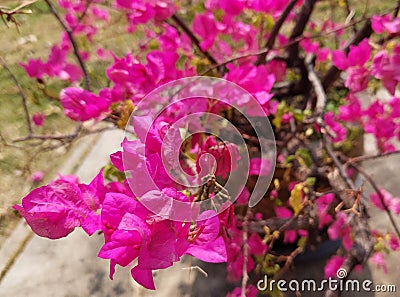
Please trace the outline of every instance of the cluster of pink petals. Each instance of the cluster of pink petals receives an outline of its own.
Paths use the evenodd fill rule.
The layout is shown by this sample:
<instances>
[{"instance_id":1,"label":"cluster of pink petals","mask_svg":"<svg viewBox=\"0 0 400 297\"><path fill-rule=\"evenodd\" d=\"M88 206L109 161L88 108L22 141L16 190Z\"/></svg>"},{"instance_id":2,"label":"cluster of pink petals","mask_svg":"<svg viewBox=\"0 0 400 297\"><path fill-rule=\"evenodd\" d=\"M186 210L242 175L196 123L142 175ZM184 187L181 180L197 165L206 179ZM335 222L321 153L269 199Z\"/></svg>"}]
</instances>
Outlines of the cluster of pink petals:
<instances>
[{"instance_id":1,"label":"cluster of pink petals","mask_svg":"<svg viewBox=\"0 0 400 297\"><path fill-rule=\"evenodd\" d=\"M381 16L379 15L374 15L371 20L371 26L375 33L380 34L386 32L390 34L396 34L400 32L400 18L398 17L394 18L389 14Z\"/></svg>"},{"instance_id":2,"label":"cluster of pink petals","mask_svg":"<svg viewBox=\"0 0 400 297\"><path fill-rule=\"evenodd\" d=\"M42 126L44 123L46 116L47 115L42 112L38 112L32 115L32 120L34 124L34 125L38 126Z\"/></svg>"},{"instance_id":3,"label":"cluster of pink petals","mask_svg":"<svg viewBox=\"0 0 400 297\"><path fill-rule=\"evenodd\" d=\"M242 277L243 271L244 258L243 249L244 245L243 238L243 232L238 227L238 222L235 218L231 218L231 224L227 231L229 235L225 237L228 257L227 260L227 265L228 279L234 281L238 281ZM247 243L248 247L247 268L248 273L253 270L255 266L254 256L261 256L266 252L267 248L266 244L262 242L261 237L256 233L249 233Z\"/></svg>"},{"instance_id":4,"label":"cluster of pink petals","mask_svg":"<svg viewBox=\"0 0 400 297\"><path fill-rule=\"evenodd\" d=\"M365 90L367 88L370 71L364 66L366 62L370 59L371 53L371 48L369 44L368 39L365 39L356 46L353 45L351 46L348 54L341 50L336 50L332 52L332 62L338 69L343 70L348 70L348 76L345 83L345 86L355 93Z\"/></svg>"},{"instance_id":5,"label":"cluster of pink petals","mask_svg":"<svg viewBox=\"0 0 400 297\"><path fill-rule=\"evenodd\" d=\"M396 214L400 214L400 199L399 197L395 197L389 192L384 189L379 189L380 195L377 193L373 193L370 195L371 203L376 207L381 210L383 210L388 209Z\"/></svg>"},{"instance_id":6,"label":"cluster of pink petals","mask_svg":"<svg viewBox=\"0 0 400 297\"><path fill-rule=\"evenodd\" d=\"M56 77L62 80L69 80L70 82L74 82L78 81L82 78L83 74L81 69L77 65L73 64L67 62L67 54L71 51L71 47L70 42L66 33L63 33L61 42L59 45L55 45L51 48L51 52L46 62L39 59L30 59L27 64L20 64L25 70L29 76L33 78L42 79L46 76L51 77Z\"/></svg>"},{"instance_id":7,"label":"cluster of pink petals","mask_svg":"<svg viewBox=\"0 0 400 297\"><path fill-rule=\"evenodd\" d=\"M326 226L333 220L332 216L328 213L330 205L334 199L335 195L331 193L332 194L327 194L319 197L316 201L316 203L318 211L318 218L319 216L318 224L319 222L318 228L321 229Z\"/></svg>"},{"instance_id":8,"label":"cluster of pink petals","mask_svg":"<svg viewBox=\"0 0 400 297\"><path fill-rule=\"evenodd\" d=\"M55 239L67 236L77 227L82 227L90 236L97 230L103 231L105 242L99 253L99 257L110 260L110 277L112 278L117 264L123 266L132 266L134 260L137 259L137 265L131 269L131 275L140 284L149 289L155 289L152 273L153 270L167 268L180 259L181 255L188 254L202 260L215 263L227 261L227 255L220 219L214 211L206 211L196 217L196 221L177 222L166 219L149 211L138 201L149 199L155 203L164 204L163 196L168 196L174 199L189 201L187 196L171 188L165 188L157 193L153 191L145 194L138 200L134 198L130 192L114 182L105 185L101 171L90 184L82 184L74 177L61 177L48 185L39 188L33 191L24 198L21 205L14 206L26 220L34 232L40 236Z\"/></svg>"},{"instance_id":9,"label":"cluster of pink petals","mask_svg":"<svg viewBox=\"0 0 400 297\"><path fill-rule=\"evenodd\" d=\"M386 50L382 50L377 53L374 57L372 65L372 75L381 80L384 87L393 95L395 94L395 90L400 81L400 46L398 43L394 48L392 53L390 56Z\"/></svg>"},{"instance_id":10,"label":"cluster of pink petals","mask_svg":"<svg viewBox=\"0 0 400 297\"><path fill-rule=\"evenodd\" d=\"M173 15L176 9L176 8L172 0L158 0L154 1L150 0L142 0L138 1L126 0L115 0L115 6L126 11L126 16L129 23L128 29L129 33L135 31L137 25L146 23L153 20L159 22L164 20Z\"/></svg>"},{"instance_id":11,"label":"cluster of pink petals","mask_svg":"<svg viewBox=\"0 0 400 297\"><path fill-rule=\"evenodd\" d=\"M210 12L206 12L203 14L197 14L193 21L193 32L200 36L202 40L200 44L202 50L206 50L210 48L214 43L215 39L217 35L225 30L226 26L223 24L216 21L213 14Z\"/></svg>"},{"instance_id":12,"label":"cluster of pink petals","mask_svg":"<svg viewBox=\"0 0 400 297\"><path fill-rule=\"evenodd\" d=\"M108 10L102 8L97 4L101 4L103 0L90 1L86 0L70 1L64 0L58 0L59 6L63 8L66 12L64 18L71 31L74 35L81 34L85 35L88 40L92 40L93 36L97 33L97 28L95 25L96 21L100 21L109 22L109 15Z\"/></svg>"},{"instance_id":13,"label":"cluster of pink petals","mask_svg":"<svg viewBox=\"0 0 400 297\"><path fill-rule=\"evenodd\" d=\"M225 144L218 143L214 137L207 137L207 139L201 144L200 151L197 155L196 166L199 173L200 171L200 165L206 165L208 172L212 172L213 166L216 166L215 175L224 178L226 178L229 173L237 169L237 165L240 158L239 152L237 146L231 143ZM216 164L213 162L209 162L209 164L200 164L201 158L204 154L209 154L213 156L216 160Z\"/></svg>"},{"instance_id":14,"label":"cluster of pink petals","mask_svg":"<svg viewBox=\"0 0 400 297\"><path fill-rule=\"evenodd\" d=\"M125 100L132 100L133 102L137 102L150 92L160 85L179 78L183 76L183 72L176 68L176 63L179 57L176 53L163 51L152 51L146 55L147 64L142 64L130 54L128 54L122 58L118 58L114 55L114 62L106 71L107 76L114 85L110 88L103 88L100 93L110 98L110 101L115 102Z\"/></svg>"},{"instance_id":15,"label":"cluster of pink petals","mask_svg":"<svg viewBox=\"0 0 400 297\"><path fill-rule=\"evenodd\" d=\"M276 79L274 74L267 72L267 69L264 65L256 66L247 63L245 64L236 66L232 64L226 65L229 71L224 78L237 84L253 95L256 101L252 100L250 102L250 98L236 102L237 106L244 107L247 115L252 116L264 116L259 113L260 109L257 106L261 106L265 114L263 115L270 115L275 110L278 103L272 100L273 94L270 92Z\"/></svg>"},{"instance_id":16,"label":"cluster of pink petals","mask_svg":"<svg viewBox=\"0 0 400 297\"><path fill-rule=\"evenodd\" d=\"M75 121L86 121L90 119L99 118L103 113L107 112L111 103L108 98L96 95L90 92L80 88L76 87L69 87L62 90L60 94L60 100L64 110L65 115Z\"/></svg>"},{"instance_id":17,"label":"cluster of pink petals","mask_svg":"<svg viewBox=\"0 0 400 297\"><path fill-rule=\"evenodd\" d=\"M382 152L387 152L394 151L395 149L394 145L389 142L396 137L400 140L400 127L399 123L400 113L400 98L396 97L393 97L386 102L382 101L378 99L365 108L362 108L359 98L353 94L349 94L348 98L348 104L339 107L339 114L336 119L346 122L362 124L365 132L374 135L378 149Z\"/></svg>"},{"instance_id":18,"label":"cluster of pink petals","mask_svg":"<svg viewBox=\"0 0 400 297\"><path fill-rule=\"evenodd\" d=\"M382 269L384 273L388 274L388 269L386 263L385 258L382 252L377 252L371 256L369 260L376 265L378 269Z\"/></svg>"},{"instance_id":19,"label":"cluster of pink petals","mask_svg":"<svg viewBox=\"0 0 400 297\"><path fill-rule=\"evenodd\" d=\"M342 244L345 249L348 250L351 248L353 241L351 237L351 226L348 224L347 219L347 214L342 212L338 212L336 215L335 219L328 229L328 235L331 240L342 239Z\"/></svg>"},{"instance_id":20,"label":"cluster of pink petals","mask_svg":"<svg viewBox=\"0 0 400 297\"><path fill-rule=\"evenodd\" d=\"M339 269L343 263L344 263L345 259L344 257L335 255L330 258L326 264L324 270L325 274L325 278L334 277L336 277L336 274Z\"/></svg>"},{"instance_id":21,"label":"cluster of pink petals","mask_svg":"<svg viewBox=\"0 0 400 297\"><path fill-rule=\"evenodd\" d=\"M105 243L99 253L99 258L110 259L110 279L114 273L116 264L123 266L132 265L136 258L138 264L131 269L131 275L141 285L149 289L155 289L152 270L162 269L172 266L174 262L179 261L181 256L185 254L194 256L204 261L216 263L226 261L226 250L224 241L220 233L220 220L214 211L207 211L198 217L195 224L170 221L150 212L139 202L127 195L115 193L108 193L104 201L101 216L102 229L105 237ZM175 190L166 188L162 191L165 195L180 196L185 196ZM209 216L206 220L202 218Z\"/></svg>"},{"instance_id":22,"label":"cluster of pink petals","mask_svg":"<svg viewBox=\"0 0 400 297\"><path fill-rule=\"evenodd\" d=\"M324 119L325 123L329 128L331 133L329 135L332 141L336 143L340 142L345 140L347 135L347 129L340 124L336 119L337 118L332 111L331 111L324 113Z\"/></svg>"},{"instance_id":23,"label":"cluster of pink petals","mask_svg":"<svg viewBox=\"0 0 400 297\"><path fill-rule=\"evenodd\" d=\"M15 205L14 209L18 210L36 234L52 239L56 239L67 236L70 233L77 227L81 227L90 235L100 228L97 212L103 202L105 190L102 179L103 179L101 171L97 177L88 185L78 183L76 179L66 177L62 177L52 182L48 185L37 188L28 194L22 201L22 205Z\"/></svg>"}]
</instances>

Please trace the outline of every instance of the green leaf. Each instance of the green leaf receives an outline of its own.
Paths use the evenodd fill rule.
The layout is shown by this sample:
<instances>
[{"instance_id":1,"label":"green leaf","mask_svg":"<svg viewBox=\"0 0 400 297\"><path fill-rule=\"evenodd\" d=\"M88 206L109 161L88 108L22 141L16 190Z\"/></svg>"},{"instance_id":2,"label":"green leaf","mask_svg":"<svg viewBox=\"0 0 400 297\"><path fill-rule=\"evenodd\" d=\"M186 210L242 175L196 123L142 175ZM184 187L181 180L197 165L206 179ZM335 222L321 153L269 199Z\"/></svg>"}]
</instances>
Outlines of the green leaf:
<instances>
[{"instance_id":1,"label":"green leaf","mask_svg":"<svg viewBox=\"0 0 400 297\"><path fill-rule=\"evenodd\" d=\"M313 187L315 185L316 181L316 177L308 177L305 182L306 185L310 187Z\"/></svg>"}]
</instances>

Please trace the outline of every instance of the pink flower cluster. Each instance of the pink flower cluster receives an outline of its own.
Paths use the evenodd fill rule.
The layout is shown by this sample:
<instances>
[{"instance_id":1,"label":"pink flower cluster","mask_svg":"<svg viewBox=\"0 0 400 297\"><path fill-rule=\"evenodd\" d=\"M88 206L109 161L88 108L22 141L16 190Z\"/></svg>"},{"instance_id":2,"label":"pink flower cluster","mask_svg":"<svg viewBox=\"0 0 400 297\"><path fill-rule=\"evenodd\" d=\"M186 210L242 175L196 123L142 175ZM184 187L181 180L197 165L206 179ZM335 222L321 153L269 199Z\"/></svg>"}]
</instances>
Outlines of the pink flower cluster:
<instances>
[{"instance_id":1,"label":"pink flower cluster","mask_svg":"<svg viewBox=\"0 0 400 297\"><path fill-rule=\"evenodd\" d=\"M384 189L380 189L380 195L377 193L372 193L370 196L371 201L374 206L381 210L385 210L386 208L395 213L396 214L400 214L400 199L399 197L395 197L389 192Z\"/></svg>"},{"instance_id":2,"label":"pink flower cluster","mask_svg":"<svg viewBox=\"0 0 400 297\"><path fill-rule=\"evenodd\" d=\"M358 46L351 46L348 54L341 50L336 50L332 52L332 61L335 66L339 69L348 71L348 76L345 83L345 86L355 93L365 90L367 87L370 74L370 71L365 67L365 63L370 59L371 53L371 48L367 39L362 40Z\"/></svg>"},{"instance_id":3,"label":"pink flower cluster","mask_svg":"<svg viewBox=\"0 0 400 297\"><path fill-rule=\"evenodd\" d=\"M175 6L171 0L159 0L155 1L147 0L134 1L128 0L116 0L114 5L118 8L126 11L126 16L129 23L128 29L129 33L135 31L137 25L146 23L150 21L160 22L170 17L175 11Z\"/></svg>"},{"instance_id":4,"label":"pink flower cluster","mask_svg":"<svg viewBox=\"0 0 400 297\"><path fill-rule=\"evenodd\" d=\"M372 65L372 73L376 78L381 80L385 88L393 95L395 94L395 90L400 81L400 46L398 43L394 48L391 56L386 50L382 50L377 53L374 57ZM399 22L400 24L400 17Z\"/></svg>"},{"instance_id":5,"label":"pink flower cluster","mask_svg":"<svg viewBox=\"0 0 400 297\"><path fill-rule=\"evenodd\" d=\"M36 234L52 239L65 237L77 227L81 227L90 235L99 230L103 231L105 242L99 253L99 258L110 259L110 277L112 278L117 264L125 267L132 264L134 260L138 259L137 265L131 269L132 277L140 284L149 289L155 289L152 273L153 270L167 268L180 259L182 255L187 254L209 262L225 262L227 258L225 243L222 233L222 223L214 211L206 211L196 217L194 221L177 222L166 219L151 212L140 203L140 199L152 201L161 205L165 202L164 196L183 201L189 201L188 197L172 188L165 188L161 191L152 191L145 194L138 200L125 188L121 184L114 182L105 185L101 171L89 185L81 184L74 176L61 177L47 185L34 190L23 199L22 204L13 206L25 219Z\"/></svg>"},{"instance_id":6,"label":"pink flower cluster","mask_svg":"<svg viewBox=\"0 0 400 297\"><path fill-rule=\"evenodd\" d=\"M70 82L74 82L78 81L82 78L83 74L81 69L77 65L73 64L67 62L67 56L72 49L70 42L66 33L63 33L61 42L59 45L55 45L51 48L51 52L46 62L39 59L32 59L28 61L28 64L20 64L25 70L29 76L33 78L42 79L46 76L51 77L56 77L62 80L69 80Z\"/></svg>"},{"instance_id":7,"label":"pink flower cluster","mask_svg":"<svg viewBox=\"0 0 400 297\"><path fill-rule=\"evenodd\" d=\"M389 101L385 102L380 100L373 101L369 106L364 109L361 106L359 98L355 95L349 94L348 99L349 103L346 105L339 106L339 114L336 118L345 122L358 123L362 125L365 132L374 135L379 151L386 152L394 151L395 147L390 141L396 137L400 141L400 98L396 97L392 97ZM335 125L339 125L337 121Z\"/></svg>"},{"instance_id":8,"label":"pink flower cluster","mask_svg":"<svg viewBox=\"0 0 400 297\"><path fill-rule=\"evenodd\" d=\"M65 10L65 14L64 18L67 24L74 35L82 34L90 41L97 32L97 28L94 24L98 21L109 22L109 14L108 10L102 8L98 5L105 1L101 0L80 0L74 1L62 0L58 0L59 6Z\"/></svg>"}]
</instances>

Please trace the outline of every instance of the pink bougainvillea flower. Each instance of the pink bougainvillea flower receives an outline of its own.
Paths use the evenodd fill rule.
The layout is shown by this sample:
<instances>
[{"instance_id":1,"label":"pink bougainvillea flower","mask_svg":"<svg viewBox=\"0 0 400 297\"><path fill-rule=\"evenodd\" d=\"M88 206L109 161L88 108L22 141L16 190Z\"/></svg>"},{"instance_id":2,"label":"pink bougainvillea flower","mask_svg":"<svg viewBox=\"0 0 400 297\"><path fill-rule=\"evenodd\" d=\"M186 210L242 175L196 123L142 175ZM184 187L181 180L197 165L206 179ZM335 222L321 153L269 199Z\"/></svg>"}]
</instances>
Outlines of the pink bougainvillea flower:
<instances>
[{"instance_id":1,"label":"pink bougainvillea flower","mask_svg":"<svg viewBox=\"0 0 400 297\"><path fill-rule=\"evenodd\" d=\"M262 65L258 66L255 66L251 64L247 64L241 65L237 67L232 64L228 64L227 67L229 71L225 77L226 79L235 83L242 87L252 94L264 91L269 92L272 88L275 81L275 75L267 72L266 67Z\"/></svg>"},{"instance_id":2,"label":"pink bougainvillea flower","mask_svg":"<svg viewBox=\"0 0 400 297\"><path fill-rule=\"evenodd\" d=\"M381 80L385 88L393 95L395 94L396 87L400 81L400 45L396 45L393 51L392 56L389 56L386 50L382 50L375 55L373 61L371 74L377 78Z\"/></svg>"},{"instance_id":3,"label":"pink bougainvillea flower","mask_svg":"<svg viewBox=\"0 0 400 297\"><path fill-rule=\"evenodd\" d=\"M375 33L380 34L384 32L385 32L386 28L385 27L386 23L388 22L392 19L391 16L392 15L387 14L385 15L376 15L372 16L371 21L371 26Z\"/></svg>"},{"instance_id":4,"label":"pink bougainvillea flower","mask_svg":"<svg viewBox=\"0 0 400 297\"><path fill-rule=\"evenodd\" d=\"M329 226L328 231L328 235L331 240L335 240L341 238L343 247L347 250L351 248L353 241L351 237L351 229L350 225L347 224L347 214L343 213L344 212L340 212L336 214L336 217L332 224Z\"/></svg>"},{"instance_id":5,"label":"pink bougainvillea flower","mask_svg":"<svg viewBox=\"0 0 400 297\"><path fill-rule=\"evenodd\" d=\"M334 50L332 53L332 61L335 66L339 69L342 70L346 70L349 66L347 58L345 52L344 52L340 50Z\"/></svg>"},{"instance_id":6,"label":"pink bougainvillea flower","mask_svg":"<svg viewBox=\"0 0 400 297\"><path fill-rule=\"evenodd\" d=\"M20 63L20 66L22 66L30 77L35 78L42 79L45 74L45 64L39 59L30 59L27 64Z\"/></svg>"},{"instance_id":7,"label":"pink bougainvillea flower","mask_svg":"<svg viewBox=\"0 0 400 297\"><path fill-rule=\"evenodd\" d=\"M378 269L382 269L386 274L388 273L388 269L386 263L386 261L383 254L384 253L378 252L371 256L369 260L376 265Z\"/></svg>"},{"instance_id":8,"label":"pink bougainvillea flower","mask_svg":"<svg viewBox=\"0 0 400 297\"><path fill-rule=\"evenodd\" d=\"M389 192L384 189L380 189L379 191L383 199L380 198L379 194L374 192L370 195L371 203L379 209L381 210L385 210L385 208L390 208L392 204L393 200L393 195ZM383 200L383 204L382 201L382 200Z\"/></svg>"},{"instance_id":9,"label":"pink bougainvillea flower","mask_svg":"<svg viewBox=\"0 0 400 297\"><path fill-rule=\"evenodd\" d=\"M400 248L400 244L399 240L395 234L393 233L388 233L387 236L389 237L387 241L388 241L388 245L391 250L396 251Z\"/></svg>"},{"instance_id":10,"label":"pink bougainvillea flower","mask_svg":"<svg viewBox=\"0 0 400 297\"><path fill-rule=\"evenodd\" d=\"M63 80L68 80L71 82L76 82L81 80L83 76L83 73L80 67L74 64L69 64L69 63L65 65L63 69L59 72L58 77Z\"/></svg>"},{"instance_id":11,"label":"pink bougainvillea flower","mask_svg":"<svg viewBox=\"0 0 400 297\"><path fill-rule=\"evenodd\" d=\"M199 174L202 170L208 172L212 172L213 167L216 167L214 175L225 178L229 172L231 172L237 169L237 164L240 158L239 152L237 146L231 143L226 144L222 143L218 143L214 137L207 137L206 141L202 144L200 153L197 155L196 164L196 168ZM213 155L214 159L209 157L209 155Z\"/></svg>"},{"instance_id":12,"label":"pink bougainvillea flower","mask_svg":"<svg viewBox=\"0 0 400 297\"><path fill-rule=\"evenodd\" d=\"M369 70L363 67L352 67L348 72L348 76L345 82L345 86L353 92L355 93L358 92L365 90L367 88L370 74Z\"/></svg>"},{"instance_id":13,"label":"pink bougainvillea flower","mask_svg":"<svg viewBox=\"0 0 400 297\"><path fill-rule=\"evenodd\" d=\"M371 26L375 33L380 34L385 32L385 31L389 33L390 34L395 34L399 32L400 32L400 18L398 17L392 19L392 16L389 14L388 14L380 16L381 15L374 15L371 20L372 20Z\"/></svg>"},{"instance_id":14,"label":"pink bougainvillea flower","mask_svg":"<svg viewBox=\"0 0 400 297\"><path fill-rule=\"evenodd\" d=\"M334 198L334 194L327 194L318 198L316 201L317 206L318 210L319 222L318 228L321 229L332 221L332 217L328 212L329 206L333 200Z\"/></svg>"},{"instance_id":15,"label":"pink bougainvillea flower","mask_svg":"<svg viewBox=\"0 0 400 297\"><path fill-rule=\"evenodd\" d=\"M331 140L336 143L345 140L345 139L347 135L347 131L335 118L335 114L331 111L324 113L324 120L327 126L330 128L334 135L330 135Z\"/></svg>"},{"instance_id":16,"label":"pink bougainvillea flower","mask_svg":"<svg viewBox=\"0 0 400 297\"><path fill-rule=\"evenodd\" d=\"M288 207L279 206L275 206L274 211L275 209L276 216L279 218L290 218L292 215L292 211L287 208Z\"/></svg>"},{"instance_id":17,"label":"pink bougainvillea flower","mask_svg":"<svg viewBox=\"0 0 400 297\"><path fill-rule=\"evenodd\" d=\"M188 239L190 243L185 253L193 256L199 259L207 262L216 263L226 262L227 258L227 255L225 243L220 233L220 221L216 215L215 211L204 211L198 218L199 221L197 223L191 239ZM202 219L208 216L208 219L202 221Z\"/></svg>"},{"instance_id":18,"label":"pink bougainvillea flower","mask_svg":"<svg viewBox=\"0 0 400 297\"><path fill-rule=\"evenodd\" d=\"M202 50L206 50L210 48L214 43L216 37L219 33L225 29L225 27L223 24L219 23L215 20L214 16L211 12L207 12L203 14L196 14L193 23L193 32L200 36L202 39L200 46Z\"/></svg>"},{"instance_id":19,"label":"pink bougainvillea flower","mask_svg":"<svg viewBox=\"0 0 400 297\"><path fill-rule=\"evenodd\" d=\"M33 123L37 126L42 126L44 123L44 119L45 121L46 116L45 114L41 112L38 112L32 115L32 119Z\"/></svg>"},{"instance_id":20,"label":"pink bougainvillea flower","mask_svg":"<svg viewBox=\"0 0 400 297\"><path fill-rule=\"evenodd\" d=\"M267 176L271 173L272 165L270 160L266 159L256 158L252 158L251 160L250 158L249 174L252 175L263 176Z\"/></svg>"},{"instance_id":21,"label":"pink bougainvillea flower","mask_svg":"<svg viewBox=\"0 0 400 297\"><path fill-rule=\"evenodd\" d=\"M350 46L350 49L348 55L348 62L350 67L358 66L362 67L370 58L371 54L371 47L367 38L365 38L356 46L354 45Z\"/></svg>"},{"instance_id":22,"label":"pink bougainvillea flower","mask_svg":"<svg viewBox=\"0 0 400 297\"><path fill-rule=\"evenodd\" d=\"M100 117L102 113L107 111L111 103L106 99L102 97L97 96L91 92L78 88L74 87L70 87L62 90L60 94L60 100L62 105L64 109L64 113L73 120L78 121L85 121L91 119Z\"/></svg>"},{"instance_id":23,"label":"pink bougainvillea flower","mask_svg":"<svg viewBox=\"0 0 400 297\"><path fill-rule=\"evenodd\" d=\"M340 256L335 255L331 257L326 264L324 270L325 278L334 277L335 277L337 272L344 262L345 260L345 258Z\"/></svg>"},{"instance_id":24,"label":"pink bougainvillea flower","mask_svg":"<svg viewBox=\"0 0 400 297\"><path fill-rule=\"evenodd\" d=\"M312 54L317 52L320 45L318 41L313 42L310 38L304 38L300 43L300 45L304 50L307 53L312 53Z\"/></svg>"},{"instance_id":25,"label":"pink bougainvillea flower","mask_svg":"<svg viewBox=\"0 0 400 297\"><path fill-rule=\"evenodd\" d=\"M327 61L328 58L330 54L330 49L328 48L319 48L317 52L317 55L316 60L319 62L323 62Z\"/></svg>"},{"instance_id":26,"label":"pink bougainvillea flower","mask_svg":"<svg viewBox=\"0 0 400 297\"><path fill-rule=\"evenodd\" d=\"M339 106L339 113L337 118L340 120L347 122L361 122L361 120L363 113L360 101L359 100L356 96L350 94L347 99L348 99L349 103L347 105L343 105Z\"/></svg>"},{"instance_id":27,"label":"pink bougainvillea flower","mask_svg":"<svg viewBox=\"0 0 400 297\"><path fill-rule=\"evenodd\" d=\"M360 42L357 46L354 45L350 46L350 49L348 55L342 50L336 50L332 52L332 62L337 68L341 70L345 70L350 67L354 67L356 66L363 67L366 62L370 59L371 53L371 48L368 42L367 38Z\"/></svg>"},{"instance_id":28,"label":"pink bougainvillea flower","mask_svg":"<svg viewBox=\"0 0 400 297\"><path fill-rule=\"evenodd\" d=\"M264 116L270 114L276 105L271 100L273 96L270 92L275 82L275 75L271 73L267 73L267 68L263 65L259 66L255 66L251 64L245 64L237 67L232 64L228 64L227 67L229 71L224 78L235 83L242 87L249 92L255 97L256 101L252 100L249 96L242 98L236 102L232 102L239 107L245 108L246 114L250 116Z\"/></svg>"},{"instance_id":29,"label":"pink bougainvillea flower","mask_svg":"<svg viewBox=\"0 0 400 297\"><path fill-rule=\"evenodd\" d=\"M85 223L86 218L93 212L81 198L82 193L78 185L62 180L56 180L50 184L36 189L27 195L22 201L22 205L15 205L14 209L18 210L28 223L34 232L40 236L55 239L67 236L70 233L77 227Z\"/></svg>"},{"instance_id":30,"label":"pink bougainvillea flower","mask_svg":"<svg viewBox=\"0 0 400 297\"><path fill-rule=\"evenodd\" d=\"M36 172L32 173L31 178L32 182L37 183L43 180L44 174L42 171L34 171Z\"/></svg>"}]
</instances>

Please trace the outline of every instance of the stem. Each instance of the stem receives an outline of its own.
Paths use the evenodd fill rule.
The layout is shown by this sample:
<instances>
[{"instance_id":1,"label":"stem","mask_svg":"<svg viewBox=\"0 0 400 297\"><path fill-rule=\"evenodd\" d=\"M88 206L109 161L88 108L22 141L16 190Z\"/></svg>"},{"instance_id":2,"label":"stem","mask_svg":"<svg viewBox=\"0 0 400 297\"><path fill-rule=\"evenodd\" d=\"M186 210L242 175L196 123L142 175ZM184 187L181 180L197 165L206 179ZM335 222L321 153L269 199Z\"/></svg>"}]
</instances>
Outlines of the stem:
<instances>
[{"instance_id":1,"label":"stem","mask_svg":"<svg viewBox=\"0 0 400 297\"><path fill-rule=\"evenodd\" d=\"M365 161L378 159L384 157L390 156L393 155L400 154L400 150L398 150L396 151L390 152L382 154L373 155L367 156L360 156L352 158L351 158L348 160L347 160L346 164L352 164Z\"/></svg>"},{"instance_id":2,"label":"stem","mask_svg":"<svg viewBox=\"0 0 400 297\"><path fill-rule=\"evenodd\" d=\"M200 45L200 41L198 39L194 34L192 31L178 15L174 14L172 17L172 18L175 22L188 36L195 45L206 58L213 64L218 64L217 60L206 50L203 50Z\"/></svg>"},{"instance_id":3,"label":"stem","mask_svg":"<svg viewBox=\"0 0 400 297\"><path fill-rule=\"evenodd\" d=\"M316 94L316 98L317 98L316 102L315 111L316 115L319 116L323 113L327 100L327 96L325 92L321 82L314 70L314 66L312 62L313 59L314 61L314 56L309 55L306 59L306 66L308 73L308 78L312 85Z\"/></svg>"},{"instance_id":4,"label":"stem","mask_svg":"<svg viewBox=\"0 0 400 297\"><path fill-rule=\"evenodd\" d=\"M246 288L249 277L247 271L249 253L248 248L248 239L249 223L248 221L250 213L250 209L248 208L246 212L246 214L243 221L243 231L242 229L243 235L243 258L244 258L242 274L241 293L241 297L246 297Z\"/></svg>"},{"instance_id":5,"label":"stem","mask_svg":"<svg viewBox=\"0 0 400 297\"><path fill-rule=\"evenodd\" d=\"M260 54L257 59L255 65L259 65L265 63L266 57L269 50L273 48L275 41L282 26L285 21L293 8L298 1L299 0L291 0L286 7L282 14L278 20L274 25L267 41L264 47L266 51Z\"/></svg>"},{"instance_id":6,"label":"stem","mask_svg":"<svg viewBox=\"0 0 400 297\"><path fill-rule=\"evenodd\" d=\"M12 79L17 87L20 95L22 99L22 104L28 129L28 133L30 137L33 133L33 130L30 116L27 104L27 99L25 94L18 80L14 74L10 69L7 64L5 60L0 56L0 61L2 65L10 75Z\"/></svg>"},{"instance_id":7,"label":"stem","mask_svg":"<svg viewBox=\"0 0 400 297\"><path fill-rule=\"evenodd\" d=\"M355 169L361 174L362 174L372 187L377 194L380 201L392 225L398 237L400 238L400 230L390 210L386 204L384 200L384 198L378 186L371 176L366 172L364 168L357 164L351 162L350 165Z\"/></svg>"},{"instance_id":8,"label":"stem","mask_svg":"<svg viewBox=\"0 0 400 297\"><path fill-rule=\"evenodd\" d=\"M292 31L289 41L295 40L296 39L302 35L308 23L316 2L316 0L305 0L297 20L295 26ZM288 49L288 56L289 60L292 64L296 64L297 59L298 61L299 51L299 42L294 42Z\"/></svg>"},{"instance_id":9,"label":"stem","mask_svg":"<svg viewBox=\"0 0 400 297\"><path fill-rule=\"evenodd\" d=\"M72 45L73 46L74 54L79 64L81 69L84 74L85 87L89 92L90 90L90 83L88 73L85 65L80 55L78 47L72 32L65 23L62 19L53 5L50 0L45 0L45 1L51 12L56 18L67 34Z\"/></svg>"}]
</instances>

